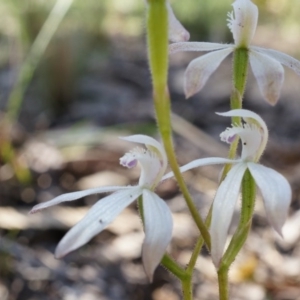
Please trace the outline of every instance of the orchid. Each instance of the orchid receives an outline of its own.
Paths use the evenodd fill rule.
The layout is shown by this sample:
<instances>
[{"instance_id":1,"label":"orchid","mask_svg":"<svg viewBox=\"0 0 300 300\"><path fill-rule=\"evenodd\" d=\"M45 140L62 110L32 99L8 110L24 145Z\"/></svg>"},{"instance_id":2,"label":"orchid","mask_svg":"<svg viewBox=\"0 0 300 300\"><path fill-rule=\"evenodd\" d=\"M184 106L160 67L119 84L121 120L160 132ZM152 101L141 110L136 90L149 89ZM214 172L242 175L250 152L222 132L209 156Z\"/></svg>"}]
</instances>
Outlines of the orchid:
<instances>
[{"instance_id":1,"label":"orchid","mask_svg":"<svg viewBox=\"0 0 300 300\"><path fill-rule=\"evenodd\" d=\"M270 104L275 105L279 97L284 78L284 70L282 65L288 66L300 76L300 62L292 57L278 51L254 46L250 45L257 26L258 14L258 7L249 0L237 0L232 4L234 12L228 13L228 26L233 35L234 44L226 44L202 42L179 42L170 45L170 54L182 51L209 51L211 52L191 61L185 72L184 83L185 95L188 98L201 90L211 75L218 67L223 60L231 53L239 49L247 49L249 54L250 64L254 75L258 83L259 88L263 96Z\"/></svg>"},{"instance_id":2,"label":"orchid","mask_svg":"<svg viewBox=\"0 0 300 300\"><path fill-rule=\"evenodd\" d=\"M151 281L155 269L160 262L171 239L173 223L171 213L167 205L158 195L153 192L155 188L160 181L167 167L167 159L166 154L162 146L157 141L150 137L143 135L132 135L121 139L132 142L146 145L146 149L142 148L136 148L124 155L120 160L120 164L128 168L133 168L139 163L141 170L138 186L114 186L94 188L82 191L69 193L61 195L47 202L36 205L30 212L31 214L62 202L75 200L93 194L115 192L94 204L84 218L71 229L63 238L58 245L55 252L55 256L59 258L87 243L92 238L99 233L118 216L121 211L139 197L142 196L144 225L145 231L145 238L142 251L142 256L145 272Z\"/></svg>"},{"instance_id":3,"label":"orchid","mask_svg":"<svg viewBox=\"0 0 300 300\"><path fill-rule=\"evenodd\" d=\"M201 166L217 164L233 164L233 166L218 188L213 205L211 227L210 231L211 237L211 251L213 262L217 268L220 263L225 245L227 235L238 197L243 177L247 169L249 170L261 192L264 202L267 217L273 228L281 235L281 229L286 219L291 199L291 189L287 180L280 174L274 170L259 164L258 162L266 146L268 138L268 130L265 123L260 116L253 112L242 109L237 109L224 113L218 113L219 115L229 117L240 117L246 122L243 124L234 124L219 135L221 140L230 144L238 137L241 139L242 147L241 158L236 160L214 157L195 160L180 168L182 173L190 169ZM174 173L167 173L162 180L172 177Z\"/></svg>"},{"instance_id":4,"label":"orchid","mask_svg":"<svg viewBox=\"0 0 300 300\"><path fill-rule=\"evenodd\" d=\"M190 37L189 33L178 20L175 15L169 1L166 1L166 6L168 13L168 27L169 41L172 42L177 42L188 41ZM148 0L144 0L144 1L147 5Z\"/></svg>"}]
</instances>

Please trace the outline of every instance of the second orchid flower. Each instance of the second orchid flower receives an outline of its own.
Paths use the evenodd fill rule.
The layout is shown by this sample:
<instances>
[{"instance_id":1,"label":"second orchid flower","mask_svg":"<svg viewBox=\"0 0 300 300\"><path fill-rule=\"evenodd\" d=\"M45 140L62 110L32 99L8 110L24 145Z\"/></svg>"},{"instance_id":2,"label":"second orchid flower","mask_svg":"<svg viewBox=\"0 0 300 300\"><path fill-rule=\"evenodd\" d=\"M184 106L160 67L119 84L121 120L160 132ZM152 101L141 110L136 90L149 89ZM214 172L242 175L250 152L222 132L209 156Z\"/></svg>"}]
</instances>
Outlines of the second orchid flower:
<instances>
[{"instance_id":1,"label":"second orchid flower","mask_svg":"<svg viewBox=\"0 0 300 300\"><path fill-rule=\"evenodd\" d=\"M300 62L292 57L278 51L254 46L250 45L257 26L258 14L258 7L249 0L237 0L232 5L234 11L228 14L228 26L232 33L234 40L234 44L226 44L203 42L181 42L170 44L170 54L182 51L198 51L211 52L191 61L185 72L184 83L185 94L187 98L192 96L201 90L211 75L219 66L222 61L231 53L241 48L248 50L251 68L256 79L260 90L264 98L272 105L276 104L279 97L284 78L284 70L282 64L290 68L300 75Z\"/></svg>"},{"instance_id":2,"label":"second orchid flower","mask_svg":"<svg viewBox=\"0 0 300 300\"><path fill-rule=\"evenodd\" d=\"M217 164L232 164L233 166L218 188L213 205L211 226L210 230L211 236L211 253L214 264L218 269L222 257L226 241L228 231L234 211L235 206L238 199L243 177L247 169L249 170L261 192L268 220L274 229L281 235L281 229L286 219L291 200L291 189L287 180L280 174L276 171L260 164L258 162L266 146L268 138L268 131L265 123L260 116L255 113L248 110L241 109L237 109L224 113L218 113L219 115L227 117L240 117L246 122L243 124L235 124L220 134L221 140L228 143L232 143L236 138L240 137L242 144L242 149L241 158L235 160L216 157L195 160L180 168L182 172L201 166ZM168 173L162 179L166 179L172 177L173 173Z\"/></svg>"}]
</instances>

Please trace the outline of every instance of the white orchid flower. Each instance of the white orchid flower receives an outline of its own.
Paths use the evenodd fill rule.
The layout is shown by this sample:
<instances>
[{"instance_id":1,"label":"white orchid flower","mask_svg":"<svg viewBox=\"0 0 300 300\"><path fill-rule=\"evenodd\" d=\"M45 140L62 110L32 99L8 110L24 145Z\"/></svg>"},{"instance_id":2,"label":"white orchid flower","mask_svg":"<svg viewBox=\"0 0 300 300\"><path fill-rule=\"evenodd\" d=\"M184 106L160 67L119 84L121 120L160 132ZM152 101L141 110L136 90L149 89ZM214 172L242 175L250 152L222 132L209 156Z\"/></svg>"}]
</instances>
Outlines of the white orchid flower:
<instances>
[{"instance_id":1,"label":"white orchid flower","mask_svg":"<svg viewBox=\"0 0 300 300\"><path fill-rule=\"evenodd\" d=\"M287 217L289 207L291 199L291 189L287 180L280 174L276 171L257 163L264 150L268 139L268 131L266 125L260 116L253 112L242 109L238 109L223 113L218 113L219 115L229 117L242 117L246 124L241 125L233 125L225 130L220 136L222 141L232 143L238 135L242 143L242 149L241 158L236 160L214 157L195 160L180 168L182 173L190 169L201 166L217 164L233 164L233 166L217 190L213 205L211 226L210 230L211 238L211 252L213 261L216 267L218 267L223 254L227 235L234 211L235 206L238 198L242 180L246 170L249 170L261 192L264 202L267 218L274 229L281 235L281 229ZM167 173L162 180L172 177L174 173Z\"/></svg>"},{"instance_id":2,"label":"white orchid flower","mask_svg":"<svg viewBox=\"0 0 300 300\"><path fill-rule=\"evenodd\" d=\"M178 20L175 15L169 2L170 1L166 1L166 5L168 13L168 27L169 41L172 42L179 42L188 41L190 37L189 33ZM147 5L148 0L144 0L144 1Z\"/></svg>"},{"instance_id":3,"label":"white orchid flower","mask_svg":"<svg viewBox=\"0 0 300 300\"><path fill-rule=\"evenodd\" d=\"M171 44L170 49L171 54L183 51L210 51L212 52L202 56L191 61L185 72L184 83L185 95L188 98L201 90L211 75L219 66L222 61L231 53L235 51L235 49L242 48L248 49L251 68L259 86L259 88L263 96L271 105L275 105L279 97L284 78L284 70L282 65L288 66L300 76L300 62L292 57L278 51L259 47L251 46L250 45L257 26L258 14L258 7L249 0L237 0L232 5L234 11L228 14L228 26L232 33L234 40L234 44L225 44L202 42L182 42Z\"/></svg>"},{"instance_id":4,"label":"white orchid flower","mask_svg":"<svg viewBox=\"0 0 300 300\"><path fill-rule=\"evenodd\" d=\"M139 162L141 170L139 182L137 186L114 186L94 188L82 191L64 194L44 203L34 206L30 213L35 213L41 210L66 201L72 201L93 194L112 192L114 193L102 199L92 206L86 216L69 231L60 242L57 247L54 255L59 258L87 243L92 238L99 233L117 217L121 211L139 197L143 196L143 210L145 233L145 239L143 244L142 255L145 271L149 279L152 280L154 271L160 262L171 239L173 224L171 213L167 205L158 195L153 192L155 188L160 181L167 167L167 159L166 154L161 144L152 138L144 135L134 135L121 138L127 141L146 145L146 149L142 148L136 148L124 155L120 160L120 164L129 168L135 167Z\"/></svg>"}]
</instances>

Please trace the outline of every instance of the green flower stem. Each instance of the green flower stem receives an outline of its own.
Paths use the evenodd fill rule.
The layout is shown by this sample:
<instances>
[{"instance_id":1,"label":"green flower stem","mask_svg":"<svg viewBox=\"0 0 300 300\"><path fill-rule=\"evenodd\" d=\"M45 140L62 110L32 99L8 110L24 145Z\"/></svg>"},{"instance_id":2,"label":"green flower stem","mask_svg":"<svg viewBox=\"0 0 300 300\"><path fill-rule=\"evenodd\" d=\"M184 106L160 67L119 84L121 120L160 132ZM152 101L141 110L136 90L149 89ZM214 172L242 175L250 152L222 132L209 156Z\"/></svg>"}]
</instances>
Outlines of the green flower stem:
<instances>
[{"instance_id":1,"label":"green flower stem","mask_svg":"<svg viewBox=\"0 0 300 300\"><path fill-rule=\"evenodd\" d=\"M194 299L191 297L193 296L192 291L192 277L197 260L200 252L203 246L204 241L203 236L200 235L195 246L189 262L186 268L186 277L182 282L182 286L184 298L184 300ZM211 222L212 212L212 204L206 218L205 223L206 227L209 228Z\"/></svg>"},{"instance_id":2,"label":"green flower stem","mask_svg":"<svg viewBox=\"0 0 300 300\"><path fill-rule=\"evenodd\" d=\"M222 300L228 300L229 298L228 281L228 268L222 266L222 267L219 268L218 272L218 276L219 294L219 299Z\"/></svg>"},{"instance_id":3,"label":"green flower stem","mask_svg":"<svg viewBox=\"0 0 300 300\"><path fill-rule=\"evenodd\" d=\"M243 202L240 223L237 230L232 239L230 244L225 253L222 259L220 267L218 270L219 296L221 300L229 300L228 277L228 272L230 266L246 240L251 224L251 218L253 211L252 204L254 208L255 192L255 184L249 171L247 170L244 176L242 186L242 196ZM239 48L234 50L233 61L233 87L230 102L231 109L242 109L242 101L245 90L248 72L249 54L247 48ZM229 152L228 158L235 159L239 140L237 137L236 140L231 144ZM226 164L222 172L221 181L226 177L231 168L231 164ZM232 117L232 124L241 124L241 117ZM254 191L253 188L253 182L254 184Z\"/></svg>"},{"instance_id":4,"label":"green flower stem","mask_svg":"<svg viewBox=\"0 0 300 300\"><path fill-rule=\"evenodd\" d=\"M251 222L254 209L255 202L256 190L255 182L249 170L247 169L244 175L242 182L242 200L241 215L238 227L222 259L220 267L218 271L219 290L220 294L220 300L225 300L229 299L228 292L228 274L229 268L235 259L244 244L246 240L251 227Z\"/></svg>"},{"instance_id":5,"label":"green flower stem","mask_svg":"<svg viewBox=\"0 0 300 300\"><path fill-rule=\"evenodd\" d=\"M203 246L204 240L202 236L201 235L198 239L196 244L189 262L187 266L186 270L188 274L192 275L197 259L201 250ZM205 225L208 229L210 226L212 214L212 205L211 205L205 221Z\"/></svg>"},{"instance_id":6,"label":"green flower stem","mask_svg":"<svg viewBox=\"0 0 300 300\"><path fill-rule=\"evenodd\" d=\"M242 101L245 90L246 82L247 82L248 68L249 56L248 49L244 48L235 49L233 56L233 85L232 92L230 100L230 105L231 109L242 109ZM237 139L231 144L228 157L230 159L234 159L236 156L237 149L239 141L239 138L235 138ZM223 170L222 176L221 177L221 181L224 179L231 168L231 164L226 164ZM232 124L241 124L241 118L239 117L232 117Z\"/></svg>"},{"instance_id":7,"label":"green flower stem","mask_svg":"<svg viewBox=\"0 0 300 300\"><path fill-rule=\"evenodd\" d=\"M183 299L186 300L193 300L192 282L192 280L191 276L188 276L187 278L181 281L182 283Z\"/></svg>"},{"instance_id":8,"label":"green flower stem","mask_svg":"<svg viewBox=\"0 0 300 300\"><path fill-rule=\"evenodd\" d=\"M242 101L245 89L247 79L248 71L248 66L249 58L248 49L244 48L237 48L239 49L235 49L233 56L233 89L230 101L231 101L231 109L238 109L242 107Z\"/></svg>"},{"instance_id":9,"label":"green flower stem","mask_svg":"<svg viewBox=\"0 0 300 300\"><path fill-rule=\"evenodd\" d=\"M143 200L142 196L139 196L138 201L138 208L139 212L142 222L143 226L144 224L144 215L143 204Z\"/></svg>"},{"instance_id":10,"label":"green flower stem","mask_svg":"<svg viewBox=\"0 0 300 300\"><path fill-rule=\"evenodd\" d=\"M251 225L252 217L254 209L255 203L256 191L256 187L255 182L249 170L247 169L244 175L242 182L242 201L241 214L239 224L237 229L223 257L221 264L227 267L231 265L247 238Z\"/></svg>"},{"instance_id":11,"label":"green flower stem","mask_svg":"<svg viewBox=\"0 0 300 300\"><path fill-rule=\"evenodd\" d=\"M208 249L210 250L211 246L210 239L210 235L207 228L198 212L198 211L190 195L187 187L183 179L174 153L172 140L171 137L166 136L163 140L165 149L168 156L169 162L181 191L184 197L191 214L199 230L202 235Z\"/></svg>"},{"instance_id":12,"label":"green flower stem","mask_svg":"<svg viewBox=\"0 0 300 300\"><path fill-rule=\"evenodd\" d=\"M237 148L238 148L239 139L238 137L231 143L228 156L229 159L235 159L236 157ZM225 164L224 168L222 173L220 182L222 182L223 181L230 170L232 165L230 164Z\"/></svg>"},{"instance_id":13,"label":"green flower stem","mask_svg":"<svg viewBox=\"0 0 300 300\"><path fill-rule=\"evenodd\" d=\"M166 253L163 258L161 262L161 264L175 276L182 281L186 280L188 278L188 274L187 273L183 268L179 266L175 260Z\"/></svg>"},{"instance_id":14,"label":"green flower stem","mask_svg":"<svg viewBox=\"0 0 300 300\"><path fill-rule=\"evenodd\" d=\"M147 21L148 37L148 46L150 70L152 74L154 103L158 127L161 134L165 150L167 154L169 162L179 186L182 192L192 216L196 223L203 237L208 249L210 249L210 235L203 221L200 216L196 207L189 193L186 185L181 175L174 150L172 138L171 118L170 115L171 107L167 84L168 58L168 18L165 0L148 0L148 17Z\"/></svg>"}]
</instances>

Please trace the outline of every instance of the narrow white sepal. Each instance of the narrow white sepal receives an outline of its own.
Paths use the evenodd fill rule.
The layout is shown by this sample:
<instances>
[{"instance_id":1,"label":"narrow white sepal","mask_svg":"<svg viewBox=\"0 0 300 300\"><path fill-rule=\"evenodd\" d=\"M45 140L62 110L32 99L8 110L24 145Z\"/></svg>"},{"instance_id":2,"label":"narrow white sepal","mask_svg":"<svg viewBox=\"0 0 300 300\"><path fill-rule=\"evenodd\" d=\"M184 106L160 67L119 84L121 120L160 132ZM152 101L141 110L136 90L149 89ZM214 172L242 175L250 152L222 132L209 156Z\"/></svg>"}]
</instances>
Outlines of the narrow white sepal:
<instances>
[{"instance_id":1,"label":"narrow white sepal","mask_svg":"<svg viewBox=\"0 0 300 300\"><path fill-rule=\"evenodd\" d=\"M139 187L132 187L131 189L127 189L119 191L100 200L94 204L83 219L70 229L60 242L57 247L55 253L55 257L60 258L72 251L87 243L89 240L99 233L116 218L121 211L142 194L142 189Z\"/></svg>"},{"instance_id":2,"label":"narrow white sepal","mask_svg":"<svg viewBox=\"0 0 300 300\"><path fill-rule=\"evenodd\" d=\"M120 186L111 186L107 187L100 187L89 189L82 191L75 192L63 194L51 200L34 206L28 214L32 214L49 207L59 204L63 202L71 201L79 199L89 195L101 193L113 192L121 190L132 189L132 186L126 186L128 187Z\"/></svg>"},{"instance_id":3,"label":"narrow white sepal","mask_svg":"<svg viewBox=\"0 0 300 300\"><path fill-rule=\"evenodd\" d=\"M233 48L226 48L224 49L215 51L204 55L191 61L187 68L185 72L184 81L184 87L186 99L190 97L201 90L213 72L218 68L220 64L233 50Z\"/></svg>"},{"instance_id":4,"label":"narrow white sepal","mask_svg":"<svg viewBox=\"0 0 300 300\"><path fill-rule=\"evenodd\" d=\"M218 268L222 257L225 245L229 227L231 222L234 211L235 205L238 199L241 183L244 173L248 166L244 163L238 163L231 169L224 180L221 184L217 191L213 204L212 214L212 218L210 231L211 237L211 252L212 258L214 265Z\"/></svg>"},{"instance_id":5,"label":"narrow white sepal","mask_svg":"<svg viewBox=\"0 0 300 300\"><path fill-rule=\"evenodd\" d=\"M236 163L240 161L238 160L234 160L223 158L215 157L211 157L209 158L204 158L195 160L181 167L180 168L180 172L182 173L194 168L196 168L202 166L219 164ZM173 177L174 175L174 173L173 172L169 172L162 177L162 180L165 180Z\"/></svg>"},{"instance_id":6,"label":"narrow white sepal","mask_svg":"<svg viewBox=\"0 0 300 300\"><path fill-rule=\"evenodd\" d=\"M249 53L250 63L253 73L257 81L260 90L263 96L271 105L275 105L279 98L281 89L284 79L284 70L281 64L276 60L267 55L261 53L256 51L251 50Z\"/></svg>"},{"instance_id":7,"label":"narrow white sepal","mask_svg":"<svg viewBox=\"0 0 300 300\"><path fill-rule=\"evenodd\" d=\"M282 236L282 227L287 217L292 195L291 187L287 180L281 174L274 170L265 166L249 162L248 161L248 167L255 181L261 192L264 202L267 217L273 228Z\"/></svg>"},{"instance_id":8,"label":"narrow white sepal","mask_svg":"<svg viewBox=\"0 0 300 300\"><path fill-rule=\"evenodd\" d=\"M202 52L219 50L227 48L233 48L233 45L229 44L212 43L206 42L177 42L179 43L174 43L170 45L169 46L169 54L172 54L183 51L198 51Z\"/></svg>"},{"instance_id":9,"label":"narrow white sepal","mask_svg":"<svg viewBox=\"0 0 300 300\"><path fill-rule=\"evenodd\" d=\"M297 74L300 76L300 61L282 52L271 49L267 49L255 46L252 46L251 48L256 51L260 52L271 57L287 67L291 69Z\"/></svg>"},{"instance_id":10,"label":"narrow white sepal","mask_svg":"<svg viewBox=\"0 0 300 300\"><path fill-rule=\"evenodd\" d=\"M169 2L166 3L166 4L168 12L169 32L169 41L172 42L177 42L188 41L190 37L190 35L189 33L178 20L175 15Z\"/></svg>"},{"instance_id":11,"label":"narrow white sepal","mask_svg":"<svg viewBox=\"0 0 300 300\"><path fill-rule=\"evenodd\" d=\"M143 208L145 227L145 239L143 245L142 255L145 271L150 281L152 281L154 271L160 262L165 252L168 245L171 240L172 234L173 222L171 213L166 203L154 193L150 191L145 189L143 192Z\"/></svg>"}]
</instances>

